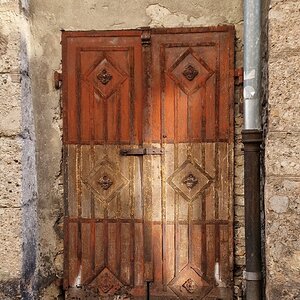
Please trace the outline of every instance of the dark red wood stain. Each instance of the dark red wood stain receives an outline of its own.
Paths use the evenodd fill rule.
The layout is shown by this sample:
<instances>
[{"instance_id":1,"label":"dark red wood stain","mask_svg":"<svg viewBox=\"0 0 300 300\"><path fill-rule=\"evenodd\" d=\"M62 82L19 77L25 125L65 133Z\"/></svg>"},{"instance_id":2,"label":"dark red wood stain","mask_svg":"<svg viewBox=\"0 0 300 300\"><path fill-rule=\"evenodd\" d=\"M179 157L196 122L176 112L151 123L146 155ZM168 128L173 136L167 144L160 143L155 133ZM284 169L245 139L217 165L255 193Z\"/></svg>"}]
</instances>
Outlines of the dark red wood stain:
<instances>
[{"instance_id":1,"label":"dark red wood stain","mask_svg":"<svg viewBox=\"0 0 300 300\"><path fill-rule=\"evenodd\" d=\"M234 31L231 25L207 28L152 29L119 31L64 32L62 37L63 55L63 129L66 201L65 234L64 290L78 288L78 299L86 299L92 295L97 298L128 293L134 299L146 296L146 280L152 280L151 295L161 299L215 299L214 293L220 283L232 291L232 254L233 232L232 211L233 83L233 54ZM164 148L164 156L122 157L118 154L125 147L150 147ZM194 189L203 185L202 189L192 196ZM79 296L82 286L86 296ZM115 195L108 194L115 189Z\"/></svg>"}]
</instances>

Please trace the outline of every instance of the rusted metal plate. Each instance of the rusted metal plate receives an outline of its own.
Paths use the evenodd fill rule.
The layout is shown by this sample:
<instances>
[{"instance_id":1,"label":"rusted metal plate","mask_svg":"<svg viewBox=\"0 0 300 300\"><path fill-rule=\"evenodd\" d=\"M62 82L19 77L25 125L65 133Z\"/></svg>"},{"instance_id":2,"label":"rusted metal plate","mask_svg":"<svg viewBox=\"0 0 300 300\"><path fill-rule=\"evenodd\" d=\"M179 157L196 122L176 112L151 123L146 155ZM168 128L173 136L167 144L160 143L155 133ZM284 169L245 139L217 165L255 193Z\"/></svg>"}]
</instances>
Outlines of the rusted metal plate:
<instances>
[{"instance_id":1,"label":"rusted metal plate","mask_svg":"<svg viewBox=\"0 0 300 300\"><path fill-rule=\"evenodd\" d=\"M218 27L201 29L162 29L110 32L95 32L63 33L64 148L66 203L65 234L65 272L64 285L67 299L143 299L146 295L146 282L151 281L150 296L159 299L232 299L232 243L233 115L233 27Z\"/></svg>"}]
</instances>

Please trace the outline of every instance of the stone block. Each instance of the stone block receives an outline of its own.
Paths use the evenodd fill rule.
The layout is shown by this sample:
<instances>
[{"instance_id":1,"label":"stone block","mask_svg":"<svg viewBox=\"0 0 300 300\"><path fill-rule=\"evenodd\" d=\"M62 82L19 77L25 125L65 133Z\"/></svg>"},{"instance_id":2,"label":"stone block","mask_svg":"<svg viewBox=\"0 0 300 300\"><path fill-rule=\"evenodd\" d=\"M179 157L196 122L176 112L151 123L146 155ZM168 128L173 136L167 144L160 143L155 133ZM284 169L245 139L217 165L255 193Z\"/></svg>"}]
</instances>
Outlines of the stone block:
<instances>
[{"instance_id":1,"label":"stone block","mask_svg":"<svg viewBox=\"0 0 300 300\"><path fill-rule=\"evenodd\" d=\"M244 197L242 196L236 196L235 199L235 205L240 206L244 206Z\"/></svg>"},{"instance_id":2,"label":"stone block","mask_svg":"<svg viewBox=\"0 0 300 300\"><path fill-rule=\"evenodd\" d=\"M1 3L0 9L0 13L3 12L12 11L18 13L19 11L19 0L1 0L0 5Z\"/></svg>"},{"instance_id":3,"label":"stone block","mask_svg":"<svg viewBox=\"0 0 300 300\"><path fill-rule=\"evenodd\" d=\"M299 61L300 57L300 41L299 37L300 27L300 22L299 13L300 5L299 1L290 0L282 1L273 0L270 4L269 21L269 111L269 126L270 130L279 131L300 131L300 125L298 119L300 105L299 101L300 91L299 73L300 69Z\"/></svg>"},{"instance_id":4,"label":"stone block","mask_svg":"<svg viewBox=\"0 0 300 300\"><path fill-rule=\"evenodd\" d=\"M20 58L20 34L18 25L20 22L19 16L12 10L4 11L0 11L0 72L16 72L19 70Z\"/></svg>"},{"instance_id":5,"label":"stone block","mask_svg":"<svg viewBox=\"0 0 300 300\"><path fill-rule=\"evenodd\" d=\"M300 163L299 165L300 157L300 145L299 141L300 137L300 133L282 133L270 132L267 137L266 150L266 163L265 161L266 169L266 176L273 175L282 175L280 176L289 175L296 175L296 176L300 174Z\"/></svg>"},{"instance_id":6,"label":"stone block","mask_svg":"<svg viewBox=\"0 0 300 300\"><path fill-rule=\"evenodd\" d=\"M299 12L300 2L296 0L270 0L269 25L269 124L269 132L266 147L266 170L265 201L266 222L265 233L266 239L267 299L277 299L290 300L299 298L300 251L299 233L300 223L299 219L300 207L300 181L299 174L300 168L299 161L300 157L299 134L300 130L299 117L300 106L299 102L300 90L299 76L300 68L299 62L300 56L300 42L299 38L300 26Z\"/></svg>"},{"instance_id":7,"label":"stone block","mask_svg":"<svg viewBox=\"0 0 300 300\"><path fill-rule=\"evenodd\" d=\"M266 210L269 212L279 214L287 213L288 214L300 214L300 197L299 199L300 191L300 177L292 177L282 178L272 177L267 179L265 187Z\"/></svg>"},{"instance_id":8,"label":"stone block","mask_svg":"<svg viewBox=\"0 0 300 300\"><path fill-rule=\"evenodd\" d=\"M235 216L239 217L243 217L244 215L244 206L240 206L236 205L234 208L234 212Z\"/></svg>"},{"instance_id":9,"label":"stone block","mask_svg":"<svg viewBox=\"0 0 300 300\"><path fill-rule=\"evenodd\" d=\"M265 188L266 210L266 257L269 285L269 289L274 290L279 285L283 285L287 284L292 280L297 281L300 287L300 281L299 277L300 269L300 244L299 235L300 221L299 217L300 211L300 201L299 197L300 191L300 177L272 177L267 180Z\"/></svg>"},{"instance_id":10,"label":"stone block","mask_svg":"<svg viewBox=\"0 0 300 300\"><path fill-rule=\"evenodd\" d=\"M300 109L300 104L299 100L300 94L300 82L299 80L300 66L299 62L300 58L300 45L298 51L295 51L293 55L283 55L279 58L271 58L269 66L269 129L272 131L300 131L299 113Z\"/></svg>"},{"instance_id":11,"label":"stone block","mask_svg":"<svg viewBox=\"0 0 300 300\"><path fill-rule=\"evenodd\" d=\"M235 249L235 255L237 256L244 257L245 255L245 247L240 245L237 245Z\"/></svg>"},{"instance_id":12,"label":"stone block","mask_svg":"<svg viewBox=\"0 0 300 300\"><path fill-rule=\"evenodd\" d=\"M20 278L21 270L21 262L22 258L21 253L22 249L21 232L21 209L17 208L0 208L0 241L1 239L0 248L1 257L0 262L0 281L12 280L14 278Z\"/></svg>"},{"instance_id":13,"label":"stone block","mask_svg":"<svg viewBox=\"0 0 300 300\"><path fill-rule=\"evenodd\" d=\"M13 136L19 134L21 131L21 93L20 76L17 74L10 74L1 74L0 77L0 136Z\"/></svg>"},{"instance_id":14,"label":"stone block","mask_svg":"<svg viewBox=\"0 0 300 300\"><path fill-rule=\"evenodd\" d=\"M22 156L21 151L21 144L19 140L12 139L8 138L0 138L0 149L1 147L0 156L0 207L19 207L21 204L21 182L22 178L21 159Z\"/></svg>"},{"instance_id":15,"label":"stone block","mask_svg":"<svg viewBox=\"0 0 300 300\"><path fill-rule=\"evenodd\" d=\"M270 63L274 56L283 57L291 55L295 55L297 53L297 49L300 45L299 35L300 27L299 11L300 7L299 1L290 0L277 2L275 1L271 1L269 15L269 45Z\"/></svg>"},{"instance_id":16,"label":"stone block","mask_svg":"<svg viewBox=\"0 0 300 300\"><path fill-rule=\"evenodd\" d=\"M235 264L235 265L240 266L244 266L245 264L245 257L237 256L234 258Z\"/></svg>"}]
</instances>

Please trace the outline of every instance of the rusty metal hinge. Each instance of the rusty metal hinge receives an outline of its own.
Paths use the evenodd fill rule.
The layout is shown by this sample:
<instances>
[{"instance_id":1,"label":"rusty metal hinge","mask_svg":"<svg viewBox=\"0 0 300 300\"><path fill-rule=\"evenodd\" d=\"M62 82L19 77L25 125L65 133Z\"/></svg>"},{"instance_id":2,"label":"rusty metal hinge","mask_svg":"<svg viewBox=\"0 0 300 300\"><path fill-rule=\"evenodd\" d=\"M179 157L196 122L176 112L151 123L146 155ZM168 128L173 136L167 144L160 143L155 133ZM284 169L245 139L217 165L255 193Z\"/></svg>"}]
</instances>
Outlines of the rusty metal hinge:
<instances>
[{"instance_id":1,"label":"rusty metal hinge","mask_svg":"<svg viewBox=\"0 0 300 300\"><path fill-rule=\"evenodd\" d=\"M136 148L134 149L121 149L120 151L120 155L125 156L135 156L152 155L162 155L164 154L164 150L161 148Z\"/></svg>"},{"instance_id":2,"label":"rusty metal hinge","mask_svg":"<svg viewBox=\"0 0 300 300\"><path fill-rule=\"evenodd\" d=\"M235 78L235 84L238 85L242 85L243 83L243 67L240 68L236 69L235 70L234 76Z\"/></svg>"},{"instance_id":3,"label":"rusty metal hinge","mask_svg":"<svg viewBox=\"0 0 300 300\"><path fill-rule=\"evenodd\" d=\"M61 88L62 82L62 73L61 73L57 71L55 71L54 74L54 81L55 89L57 89L57 90Z\"/></svg>"},{"instance_id":4,"label":"rusty metal hinge","mask_svg":"<svg viewBox=\"0 0 300 300\"><path fill-rule=\"evenodd\" d=\"M147 47L151 45L151 35L150 28L148 27L144 27L140 29L144 30L143 31L141 37L141 42L143 47Z\"/></svg>"}]
</instances>

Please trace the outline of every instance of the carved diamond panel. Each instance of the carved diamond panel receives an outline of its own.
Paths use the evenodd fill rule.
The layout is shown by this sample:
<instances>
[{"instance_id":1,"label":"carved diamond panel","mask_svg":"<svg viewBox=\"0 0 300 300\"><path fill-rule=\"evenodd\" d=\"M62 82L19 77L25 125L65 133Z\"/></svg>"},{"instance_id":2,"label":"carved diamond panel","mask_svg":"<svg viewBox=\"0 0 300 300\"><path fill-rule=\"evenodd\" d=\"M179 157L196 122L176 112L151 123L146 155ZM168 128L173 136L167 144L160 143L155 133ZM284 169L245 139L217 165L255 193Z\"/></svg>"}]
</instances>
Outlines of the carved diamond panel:
<instances>
[{"instance_id":1,"label":"carved diamond panel","mask_svg":"<svg viewBox=\"0 0 300 300\"><path fill-rule=\"evenodd\" d=\"M204 85L206 81L214 72L201 58L197 56L191 48L182 55L179 58L172 66L168 71L169 76L175 81L186 94L190 94L194 92Z\"/></svg>"},{"instance_id":2,"label":"carved diamond panel","mask_svg":"<svg viewBox=\"0 0 300 300\"><path fill-rule=\"evenodd\" d=\"M176 191L183 196L186 200L191 201L212 183L212 179L209 174L207 174L193 159L188 159L169 177L168 182L173 188Z\"/></svg>"},{"instance_id":3,"label":"carved diamond panel","mask_svg":"<svg viewBox=\"0 0 300 300\"><path fill-rule=\"evenodd\" d=\"M108 202L114 198L128 183L128 179L123 176L113 163L106 159L99 164L95 166L95 167L91 172L88 177L83 179L83 182L93 190L98 196L102 201Z\"/></svg>"},{"instance_id":4,"label":"carved diamond panel","mask_svg":"<svg viewBox=\"0 0 300 300\"><path fill-rule=\"evenodd\" d=\"M127 74L118 68L116 64L113 63L113 61L105 57L91 70L87 73L87 80L94 86L96 91L100 94L101 97L106 98L110 97L119 87L127 78Z\"/></svg>"},{"instance_id":5,"label":"carved diamond panel","mask_svg":"<svg viewBox=\"0 0 300 300\"><path fill-rule=\"evenodd\" d=\"M98 289L98 293L102 296L114 295L123 285L116 277L108 268L104 268L101 272L93 281L89 286L94 287Z\"/></svg>"},{"instance_id":6,"label":"carved diamond panel","mask_svg":"<svg viewBox=\"0 0 300 300\"><path fill-rule=\"evenodd\" d=\"M209 283L204 277L199 270L188 265L168 284L172 291L181 299L202 299L212 290L212 286Z\"/></svg>"}]
</instances>

